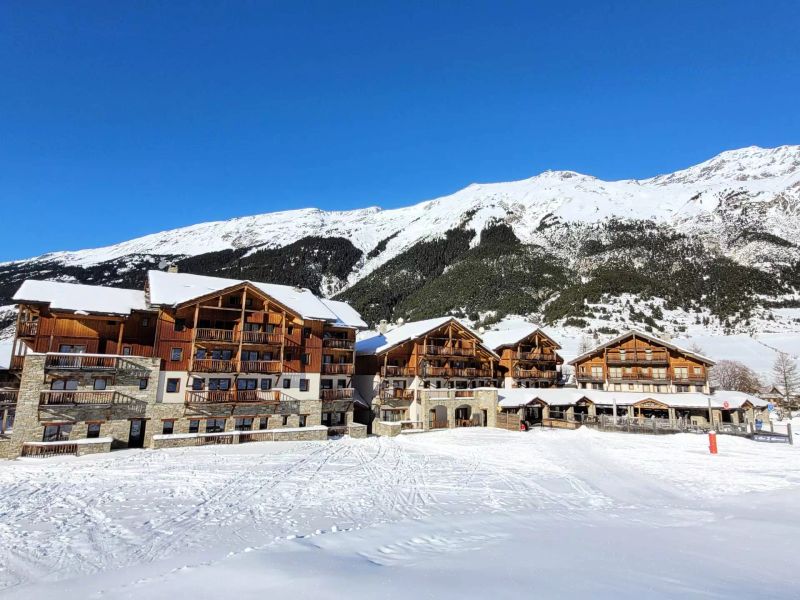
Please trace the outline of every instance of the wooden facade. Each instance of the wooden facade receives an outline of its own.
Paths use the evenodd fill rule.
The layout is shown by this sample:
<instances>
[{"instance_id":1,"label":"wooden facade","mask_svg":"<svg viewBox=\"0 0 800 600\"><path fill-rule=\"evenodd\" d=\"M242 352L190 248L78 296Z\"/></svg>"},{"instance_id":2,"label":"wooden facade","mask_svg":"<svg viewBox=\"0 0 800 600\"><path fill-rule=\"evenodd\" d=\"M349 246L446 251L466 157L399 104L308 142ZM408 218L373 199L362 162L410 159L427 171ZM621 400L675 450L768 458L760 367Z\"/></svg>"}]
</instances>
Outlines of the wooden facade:
<instances>
[{"instance_id":1,"label":"wooden facade","mask_svg":"<svg viewBox=\"0 0 800 600\"><path fill-rule=\"evenodd\" d=\"M708 373L713 362L695 353L684 350L657 338L640 332L629 332L578 357L570 363L575 369L575 378L579 388L615 391L635 391L668 393L679 392L709 392Z\"/></svg>"},{"instance_id":2,"label":"wooden facade","mask_svg":"<svg viewBox=\"0 0 800 600\"><path fill-rule=\"evenodd\" d=\"M561 348L554 340L538 329L518 340L505 344L493 349L500 355L499 368L499 376L511 379L512 385L506 387L519 387L544 388L562 385L561 374L558 368L563 363L563 359L556 351Z\"/></svg>"}]
</instances>

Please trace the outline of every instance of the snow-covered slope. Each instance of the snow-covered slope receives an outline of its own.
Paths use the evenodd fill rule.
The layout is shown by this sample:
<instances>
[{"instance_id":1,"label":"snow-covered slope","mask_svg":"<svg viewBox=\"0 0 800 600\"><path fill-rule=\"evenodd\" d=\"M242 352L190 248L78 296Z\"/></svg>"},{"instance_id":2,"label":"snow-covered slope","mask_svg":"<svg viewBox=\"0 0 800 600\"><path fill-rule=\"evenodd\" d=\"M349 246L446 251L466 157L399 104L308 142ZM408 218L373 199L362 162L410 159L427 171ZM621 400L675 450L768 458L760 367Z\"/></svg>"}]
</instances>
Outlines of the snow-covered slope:
<instances>
[{"instance_id":1,"label":"snow-covered slope","mask_svg":"<svg viewBox=\"0 0 800 600\"><path fill-rule=\"evenodd\" d=\"M191 256L230 248L282 247L308 236L341 237L349 240L365 254L391 236L384 251L359 265L351 280L356 280L418 241L441 236L446 230L466 223L478 232L494 218L509 223L522 242L550 245L542 225L558 222L596 223L610 218L647 219L670 224L680 231L703 233L720 229L731 219L730 210L740 215L757 207L759 216L768 220L769 233L791 240L800 235L800 146L784 146L771 149L752 147L725 152L701 164L674 173L643 180L606 181L569 171L548 171L525 180L490 184L473 184L453 194L400 209L385 210L375 207L350 211L294 210L199 224L149 235L111 246L71 252L55 252L31 260L46 260L83 267L135 254Z\"/></svg>"}]
</instances>

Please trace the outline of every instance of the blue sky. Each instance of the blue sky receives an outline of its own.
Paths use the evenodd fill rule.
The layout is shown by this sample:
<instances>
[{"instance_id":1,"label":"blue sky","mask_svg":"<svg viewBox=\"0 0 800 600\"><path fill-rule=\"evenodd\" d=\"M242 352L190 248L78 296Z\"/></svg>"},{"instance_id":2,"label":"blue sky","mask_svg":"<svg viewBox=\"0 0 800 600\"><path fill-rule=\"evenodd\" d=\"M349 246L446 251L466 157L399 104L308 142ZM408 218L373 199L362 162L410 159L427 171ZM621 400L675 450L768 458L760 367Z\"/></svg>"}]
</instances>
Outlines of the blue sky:
<instances>
[{"instance_id":1,"label":"blue sky","mask_svg":"<svg viewBox=\"0 0 800 600\"><path fill-rule=\"evenodd\" d=\"M372 205L395 207L452 192L472 182L521 179L547 169L571 169L610 179L649 176L697 163L723 150L750 145L800 144L800 2L741 1L665 2L329 2L46 2L9 0L0 4L0 189L5 225L0 240L0 261L21 258L53 250L93 247L180 225L289 208L347 209Z\"/></svg>"}]
</instances>

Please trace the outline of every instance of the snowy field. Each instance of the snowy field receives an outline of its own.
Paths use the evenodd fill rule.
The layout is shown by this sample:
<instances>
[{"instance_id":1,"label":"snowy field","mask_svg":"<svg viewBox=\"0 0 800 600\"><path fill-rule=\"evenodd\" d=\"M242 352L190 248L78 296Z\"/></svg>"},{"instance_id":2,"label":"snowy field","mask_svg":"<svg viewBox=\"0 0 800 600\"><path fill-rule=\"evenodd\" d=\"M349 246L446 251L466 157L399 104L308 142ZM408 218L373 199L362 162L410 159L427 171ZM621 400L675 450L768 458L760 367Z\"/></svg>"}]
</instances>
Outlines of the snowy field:
<instances>
[{"instance_id":1,"label":"snowy field","mask_svg":"<svg viewBox=\"0 0 800 600\"><path fill-rule=\"evenodd\" d=\"M0 462L0 597L5 598L445 598L597 597L607 598L724 597L798 598L797 549L800 545L800 447L720 437L720 455L708 455L706 436L684 435L655 437L580 431L535 431L527 433L479 429L330 442L278 443L155 451L121 451L109 455Z\"/></svg>"}]
</instances>

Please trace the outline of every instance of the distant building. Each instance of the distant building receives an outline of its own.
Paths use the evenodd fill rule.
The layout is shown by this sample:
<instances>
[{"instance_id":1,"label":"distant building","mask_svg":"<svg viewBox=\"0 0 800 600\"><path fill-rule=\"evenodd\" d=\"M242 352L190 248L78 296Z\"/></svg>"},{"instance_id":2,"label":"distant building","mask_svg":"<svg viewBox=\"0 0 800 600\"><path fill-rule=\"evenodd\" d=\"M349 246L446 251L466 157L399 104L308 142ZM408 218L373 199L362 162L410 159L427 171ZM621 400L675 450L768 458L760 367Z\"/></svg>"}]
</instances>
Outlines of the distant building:
<instances>
[{"instance_id":1,"label":"distant building","mask_svg":"<svg viewBox=\"0 0 800 600\"><path fill-rule=\"evenodd\" d=\"M701 355L640 331L632 330L588 351L568 363L575 368L575 376L578 388L596 390L663 393L710 393L708 377L710 368L714 365L713 361Z\"/></svg>"}]
</instances>

